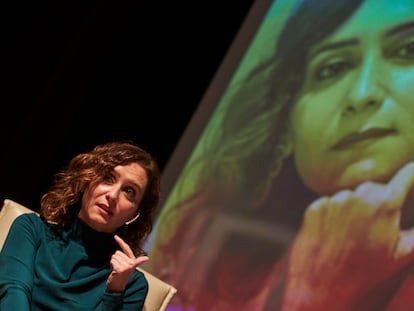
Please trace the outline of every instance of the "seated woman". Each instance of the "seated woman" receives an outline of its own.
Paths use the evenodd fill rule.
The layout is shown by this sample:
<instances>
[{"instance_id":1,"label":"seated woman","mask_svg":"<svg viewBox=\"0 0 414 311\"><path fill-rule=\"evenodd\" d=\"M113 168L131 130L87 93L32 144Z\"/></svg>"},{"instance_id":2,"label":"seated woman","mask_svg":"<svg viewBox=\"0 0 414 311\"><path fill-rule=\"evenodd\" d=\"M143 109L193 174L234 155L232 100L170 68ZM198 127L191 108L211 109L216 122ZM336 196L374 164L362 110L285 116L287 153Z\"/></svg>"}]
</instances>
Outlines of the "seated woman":
<instances>
[{"instance_id":1,"label":"seated woman","mask_svg":"<svg viewBox=\"0 0 414 311\"><path fill-rule=\"evenodd\" d=\"M139 147L129 142L114 142L97 146L92 151L75 156L67 167L56 173L54 182L48 192L41 197L40 217L34 214L22 214L13 222L0 255L0 310L129 310L141 310L148 291L148 284L142 272L135 269L141 264L149 260L140 247L152 228L154 211L158 205L160 193L160 175L158 165L151 155Z\"/></svg>"}]
</instances>

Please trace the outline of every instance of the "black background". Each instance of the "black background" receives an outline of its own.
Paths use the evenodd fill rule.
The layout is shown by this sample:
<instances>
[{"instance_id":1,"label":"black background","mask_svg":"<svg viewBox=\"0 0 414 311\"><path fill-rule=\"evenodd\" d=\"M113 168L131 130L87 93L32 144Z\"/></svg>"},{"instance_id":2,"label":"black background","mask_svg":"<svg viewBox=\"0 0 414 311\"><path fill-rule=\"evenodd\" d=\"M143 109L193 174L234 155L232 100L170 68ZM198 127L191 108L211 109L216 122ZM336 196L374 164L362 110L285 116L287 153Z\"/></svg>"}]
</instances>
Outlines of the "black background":
<instances>
[{"instance_id":1,"label":"black background","mask_svg":"<svg viewBox=\"0 0 414 311\"><path fill-rule=\"evenodd\" d=\"M48 1L6 1L0 6L1 38L1 59L0 63L1 91L0 139L1 143L0 168L0 199L9 198L36 209L40 196L48 187L56 170L65 165L75 154L88 150L98 143L121 139L132 140L149 150L157 159L163 169L226 53L253 2L252 0L193 1L189 3L161 2L143 3L139 0L101 1Z\"/></svg>"}]
</instances>

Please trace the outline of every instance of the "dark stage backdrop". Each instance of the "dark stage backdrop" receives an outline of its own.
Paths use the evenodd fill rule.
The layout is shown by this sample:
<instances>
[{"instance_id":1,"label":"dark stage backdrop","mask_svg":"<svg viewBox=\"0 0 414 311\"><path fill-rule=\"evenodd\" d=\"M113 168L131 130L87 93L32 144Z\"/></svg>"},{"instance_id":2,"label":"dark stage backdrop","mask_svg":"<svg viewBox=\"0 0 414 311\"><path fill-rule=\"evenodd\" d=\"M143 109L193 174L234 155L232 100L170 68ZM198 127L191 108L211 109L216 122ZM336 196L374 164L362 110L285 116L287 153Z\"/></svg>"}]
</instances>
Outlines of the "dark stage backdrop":
<instances>
[{"instance_id":1,"label":"dark stage backdrop","mask_svg":"<svg viewBox=\"0 0 414 311\"><path fill-rule=\"evenodd\" d=\"M253 1L249 0L178 3L167 1L138 1L132 0L110 1L55 1L42 0L18 2L8 1L2 3L0 9L0 21L1 25L0 94L1 107L0 134L1 149L0 156L0 199L9 198L36 209L41 194L47 189L53 173L77 153L92 148L95 144L118 139L130 139L142 145L155 155L163 169L238 30Z\"/></svg>"}]
</instances>

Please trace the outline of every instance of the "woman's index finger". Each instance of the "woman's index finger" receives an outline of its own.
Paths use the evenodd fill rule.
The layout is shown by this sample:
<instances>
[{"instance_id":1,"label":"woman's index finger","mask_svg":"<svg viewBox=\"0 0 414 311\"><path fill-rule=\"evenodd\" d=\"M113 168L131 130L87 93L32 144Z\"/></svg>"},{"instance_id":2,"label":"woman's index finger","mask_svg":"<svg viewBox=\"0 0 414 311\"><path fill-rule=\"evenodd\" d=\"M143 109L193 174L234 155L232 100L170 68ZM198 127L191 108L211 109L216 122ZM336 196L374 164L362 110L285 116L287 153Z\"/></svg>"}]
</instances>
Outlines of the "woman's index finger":
<instances>
[{"instance_id":1,"label":"woman's index finger","mask_svg":"<svg viewBox=\"0 0 414 311\"><path fill-rule=\"evenodd\" d=\"M121 249L127 256L131 258L133 257L135 258L134 254L132 250L128 244L120 237L117 235L115 235L114 238L116 242L117 242Z\"/></svg>"}]
</instances>

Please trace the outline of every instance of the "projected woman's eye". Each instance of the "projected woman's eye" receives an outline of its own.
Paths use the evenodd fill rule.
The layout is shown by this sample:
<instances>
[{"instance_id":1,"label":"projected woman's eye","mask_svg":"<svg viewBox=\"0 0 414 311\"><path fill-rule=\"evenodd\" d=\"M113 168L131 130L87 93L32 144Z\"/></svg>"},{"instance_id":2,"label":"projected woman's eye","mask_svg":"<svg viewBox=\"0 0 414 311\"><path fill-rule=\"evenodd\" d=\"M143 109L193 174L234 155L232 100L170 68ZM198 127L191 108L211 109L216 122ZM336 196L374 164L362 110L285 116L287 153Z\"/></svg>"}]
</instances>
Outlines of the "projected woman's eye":
<instances>
[{"instance_id":1,"label":"projected woman's eye","mask_svg":"<svg viewBox=\"0 0 414 311\"><path fill-rule=\"evenodd\" d=\"M324 59L320 60L312 61L308 69L307 70L305 82L310 88L319 88L328 86L331 84L336 82L342 78L351 70L356 66L350 60L343 57L334 57L332 58Z\"/></svg>"},{"instance_id":2,"label":"projected woman's eye","mask_svg":"<svg viewBox=\"0 0 414 311\"><path fill-rule=\"evenodd\" d=\"M352 67L350 63L343 60L334 60L324 64L317 69L314 75L314 79L317 81L324 81L338 78L344 74L346 73L346 71L351 69Z\"/></svg>"},{"instance_id":3,"label":"projected woman's eye","mask_svg":"<svg viewBox=\"0 0 414 311\"><path fill-rule=\"evenodd\" d=\"M410 41L404 42L400 44L393 50L393 54L390 56L394 59L398 61L399 60L402 62L407 62L411 63L414 62L414 39L413 37Z\"/></svg>"}]
</instances>

